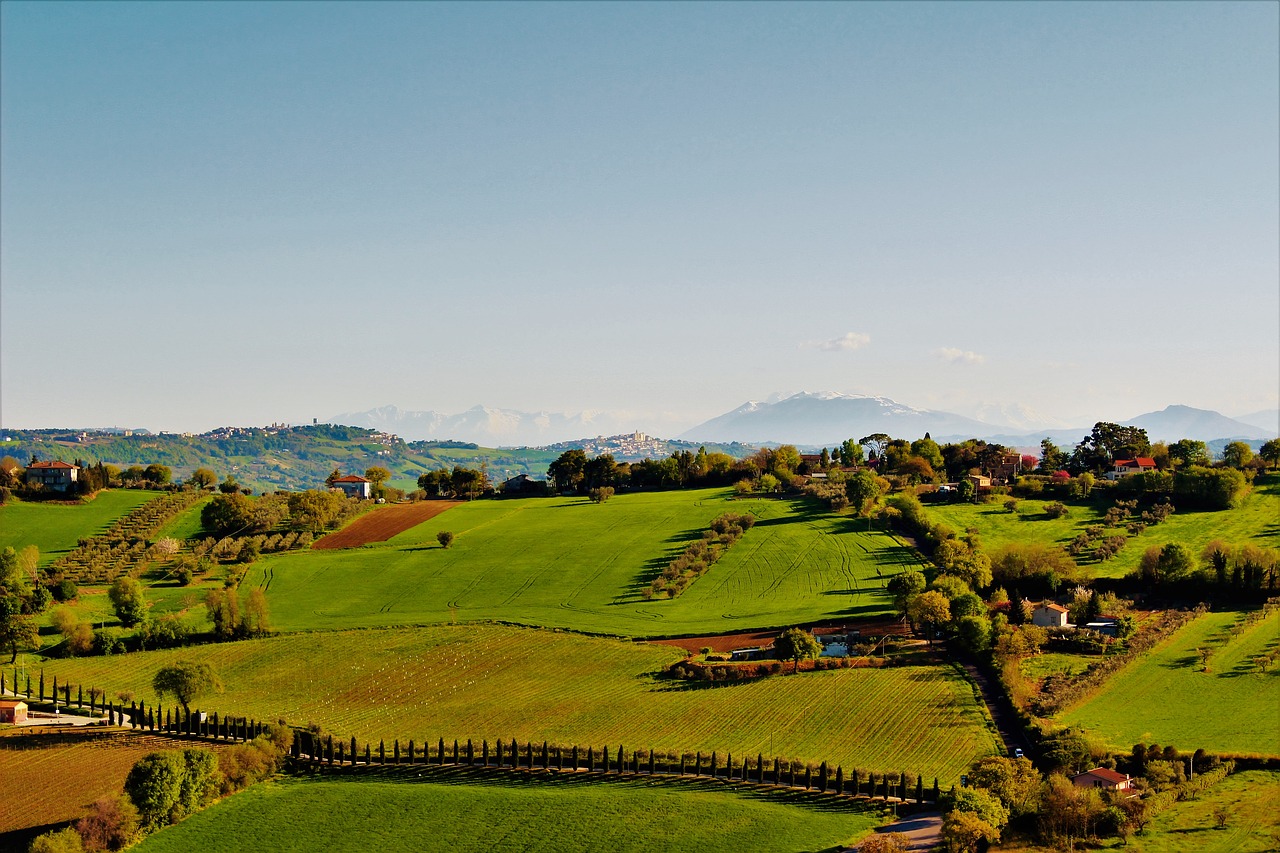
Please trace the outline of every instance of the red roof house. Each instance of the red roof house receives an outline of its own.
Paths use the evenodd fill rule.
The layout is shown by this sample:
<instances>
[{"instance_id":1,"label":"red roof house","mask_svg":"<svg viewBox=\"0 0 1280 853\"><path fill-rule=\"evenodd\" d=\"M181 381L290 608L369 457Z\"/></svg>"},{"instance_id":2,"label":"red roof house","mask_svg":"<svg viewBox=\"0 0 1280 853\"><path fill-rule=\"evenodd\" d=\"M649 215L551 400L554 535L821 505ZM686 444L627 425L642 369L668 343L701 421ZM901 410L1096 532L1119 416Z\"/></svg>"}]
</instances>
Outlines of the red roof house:
<instances>
[{"instance_id":1,"label":"red roof house","mask_svg":"<svg viewBox=\"0 0 1280 853\"><path fill-rule=\"evenodd\" d=\"M28 466L26 470L26 481L28 485L38 484L47 489L64 492L71 489L78 479L79 466L60 461L37 461Z\"/></svg>"},{"instance_id":2,"label":"red roof house","mask_svg":"<svg viewBox=\"0 0 1280 853\"><path fill-rule=\"evenodd\" d=\"M1098 788L1121 791L1131 790L1133 786L1132 779L1126 774L1122 774L1106 768L1095 768L1072 777L1073 784L1078 787Z\"/></svg>"},{"instance_id":3,"label":"red roof house","mask_svg":"<svg viewBox=\"0 0 1280 853\"><path fill-rule=\"evenodd\" d=\"M1119 459L1114 461L1112 470L1105 475L1108 480L1115 480L1141 473L1154 472L1157 467L1154 459L1147 457L1138 457L1131 459Z\"/></svg>"},{"instance_id":4,"label":"red roof house","mask_svg":"<svg viewBox=\"0 0 1280 853\"><path fill-rule=\"evenodd\" d=\"M347 496L368 499L371 495L371 484L369 480L356 475L346 475L333 480L333 487L343 491Z\"/></svg>"}]
</instances>

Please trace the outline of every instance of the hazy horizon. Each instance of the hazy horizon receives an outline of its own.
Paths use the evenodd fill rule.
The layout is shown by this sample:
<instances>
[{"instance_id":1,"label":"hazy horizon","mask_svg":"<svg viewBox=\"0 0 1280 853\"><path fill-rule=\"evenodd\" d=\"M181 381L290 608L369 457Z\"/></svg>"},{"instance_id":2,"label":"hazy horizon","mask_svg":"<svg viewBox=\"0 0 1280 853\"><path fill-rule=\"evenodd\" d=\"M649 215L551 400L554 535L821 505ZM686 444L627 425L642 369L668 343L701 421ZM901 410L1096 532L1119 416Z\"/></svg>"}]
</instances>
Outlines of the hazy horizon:
<instances>
[{"instance_id":1,"label":"hazy horizon","mask_svg":"<svg viewBox=\"0 0 1280 853\"><path fill-rule=\"evenodd\" d=\"M223 425L302 423L386 405L456 414L477 405L520 410L629 412L644 431L678 430L777 392L832 389L967 415L1017 405L1066 426L1129 418L1176 403L1238 416L1280 405L1280 5L1247 3L521 4L3 3L0 20L0 427L117 426L199 432Z\"/></svg>"}]
</instances>

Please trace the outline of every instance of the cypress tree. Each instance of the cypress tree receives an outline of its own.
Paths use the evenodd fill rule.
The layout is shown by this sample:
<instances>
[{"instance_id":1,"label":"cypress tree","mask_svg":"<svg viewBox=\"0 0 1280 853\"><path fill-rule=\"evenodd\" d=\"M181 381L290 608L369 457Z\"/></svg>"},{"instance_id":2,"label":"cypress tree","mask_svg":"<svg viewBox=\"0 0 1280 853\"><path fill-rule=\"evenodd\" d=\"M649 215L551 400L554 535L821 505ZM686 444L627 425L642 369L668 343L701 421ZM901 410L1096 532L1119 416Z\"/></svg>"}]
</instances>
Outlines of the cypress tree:
<instances>
[{"instance_id":1,"label":"cypress tree","mask_svg":"<svg viewBox=\"0 0 1280 853\"><path fill-rule=\"evenodd\" d=\"M30 676L29 671L26 676L26 688L25 692L28 699L32 696L32 689ZM16 674L15 676L15 684L16 682Z\"/></svg>"},{"instance_id":2,"label":"cypress tree","mask_svg":"<svg viewBox=\"0 0 1280 853\"><path fill-rule=\"evenodd\" d=\"M78 685L77 698L77 707L84 707L83 698L83 689L82 685ZM4 692L3 691L3 687L4 686L0 685L0 693ZM0 679L2 679L2 675L0 675Z\"/></svg>"},{"instance_id":3,"label":"cypress tree","mask_svg":"<svg viewBox=\"0 0 1280 853\"><path fill-rule=\"evenodd\" d=\"M679 775L683 776L686 775L686 754L682 750L680 754L680 764Z\"/></svg>"},{"instance_id":4,"label":"cypress tree","mask_svg":"<svg viewBox=\"0 0 1280 853\"><path fill-rule=\"evenodd\" d=\"M917 776L916 797L915 797L917 804L923 804L924 800L924 795L923 776Z\"/></svg>"},{"instance_id":5,"label":"cypress tree","mask_svg":"<svg viewBox=\"0 0 1280 853\"><path fill-rule=\"evenodd\" d=\"M338 742L337 747L337 756L336 760L338 765L340 766L344 763L345 755L344 745L342 742Z\"/></svg>"},{"instance_id":6,"label":"cypress tree","mask_svg":"<svg viewBox=\"0 0 1280 853\"><path fill-rule=\"evenodd\" d=\"M844 780L842 766L838 765L835 776L835 793L838 795L844 795Z\"/></svg>"},{"instance_id":7,"label":"cypress tree","mask_svg":"<svg viewBox=\"0 0 1280 853\"><path fill-rule=\"evenodd\" d=\"M380 739L378 759L378 763L381 765L385 765L385 741Z\"/></svg>"},{"instance_id":8,"label":"cypress tree","mask_svg":"<svg viewBox=\"0 0 1280 853\"><path fill-rule=\"evenodd\" d=\"M632 773L637 775L640 771L639 751L637 750L633 750L632 765Z\"/></svg>"},{"instance_id":9,"label":"cypress tree","mask_svg":"<svg viewBox=\"0 0 1280 853\"><path fill-rule=\"evenodd\" d=\"M760 785L764 783L765 772L762 754L758 753L757 760L757 781Z\"/></svg>"},{"instance_id":10,"label":"cypress tree","mask_svg":"<svg viewBox=\"0 0 1280 853\"><path fill-rule=\"evenodd\" d=\"M772 776L774 785L781 785L781 770L779 757L775 756L773 766L773 772Z\"/></svg>"},{"instance_id":11,"label":"cypress tree","mask_svg":"<svg viewBox=\"0 0 1280 853\"><path fill-rule=\"evenodd\" d=\"M940 788L937 776L935 778L933 784L933 802L936 803L940 801Z\"/></svg>"},{"instance_id":12,"label":"cypress tree","mask_svg":"<svg viewBox=\"0 0 1280 853\"><path fill-rule=\"evenodd\" d=\"M393 763L398 766L400 763L400 749L399 745L398 738L396 738L393 743L394 758Z\"/></svg>"},{"instance_id":13,"label":"cypress tree","mask_svg":"<svg viewBox=\"0 0 1280 853\"><path fill-rule=\"evenodd\" d=\"M500 739L495 742L496 759L496 763L499 768L503 768L505 766L503 749L503 741ZM410 764L412 764L412 740L410 743Z\"/></svg>"},{"instance_id":14,"label":"cypress tree","mask_svg":"<svg viewBox=\"0 0 1280 853\"><path fill-rule=\"evenodd\" d=\"M655 766L654 761L655 757L654 752L652 748L650 748L648 754L648 773L652 776L655 772Z\"/></svg>"},{"instance_id":15,"label":"cypress tree","mask_svg":"<svg viewBox=\"0 0 1280 853\"><path fill-rule=\"evenodd\" d=\"M587 759L588 765L588 769L591 773L595 771L595 763L594 748L589 745Z\"/></svg>"},{"instance_id":16,"label":"cypress tree","mask_svg":"<svg viewBox=\"0 0 1280 853\"><path fill-rule=\"evenodd\" d=\"M695 755L695 763L694 776L700 776L702 771L702 763L701 754L699 750Z\"/></svg>"},{"instance_id":17,"label":"cypress tree","mask_svg":"<svg viewBox=\"0 0 1280 853\"><path fill-rule=\"evenodd\" d=\"M39 685L39 700L42 701L44 700L45 692L45 688L44 673L42 668L40 672Z\"/></svg>"},{"instance_id":18,"label":"cypress tree","mask_svg":"<svg viewBox=\"0 0 1280 853\"><path fill-rule=\"evenodd\" d=\"M489 764L489 752L487 739L482 740L482 766L487 767Z\"/></svg>"},{"instance_id":19,"label":"cypress tree","mask_svg":"<svg viewBox=\"0 0 1280 853\"><path fill-rule=\"evenodd\" d=\"M3 695L6 691L6 682L4 673L0 671L0 695Z\"/></svg>"},{"instance_id":20,"label":"cypress tree","mask_svg":"<svg viewBox=\"0 0 1280 853\"><path fill-rule=\"evenodd\" d=\"M366 743L364 754L364 762L366 766L372 765L371 747L369 743ZM443 759L443 752L442 757Z\"/></svg>"},{"instance_id":21,"label":"cypress tree","mask_svg":"<svg viewBox=\"0 0 1280 853\"><path fill-rule=\"evenodd\" d=\"M170 709L166 709L165 714L165 730L170 732L172 723L170 713Z\"/></svg>"},{"instance_id":22,"label":"cypress tree","mask_svg":"<svg viewBox=\"0 0 1280 853\"><path fill-rule=\"evenodd\" d=\"M571 756L571 760L572 764L571 769L576 772L579 768L578 757L578 748L576 744L572 747Z\"/></svg>"},{"instance_id":23,"label":"cypress tree","mask_svg":"<svg viewBox=\"0 0 1280 853\"><path fill-rule=\"evenodd\" d=\"M58 685L58 679L55 673L53 680L52 694L51 695L55 709L58 707L58 694L59 690Z\"/></svg>"},{"instance_id":24,"label":"cypress tree","mask_svg":"<svg viewBox=\"0 0 1280 853\"><path fill-rule=\"evenodd\" d=\"M474 765L474 748L473 741L469 738L467 742L466 762L468 766Z\"/></svg>"},{"instance_id":25,"label":"cypress tree","mask_svg":"<svg viewBox=\"0 0 1280 853\"><path fill-rule=\"evenodd\" d=\"M714 750L710 759L709 774L713 779L717 777L717 754Z\"/></svg>"},{"instance_id":26,"label":"cypress tree","mask_svg":"<svg viewBox=\"0 0 1280 853\"><path fill-rule=\"evenodd\" d=\"M564 767L564 752L563 747L557 746L556 754L557 768L558 771L563 771Z\"/></svg>"},{"instance_id":27,"label":"cypress tree","mask_svg":"<svg viewBox=\"0 0 1280 853\"><path fill-rule=\"evenodd\" d=\"M545 739L542 748L542 762L544 771L548 769L549 757L549 747L548 743ZM534 766L534 756L532 743L529 741L529 769L532 770Z\"/></svg>"},{"instance_id":28,"label":"cypress tree","mask_svg":"<svg viewBox=\"0 0 1280 853\"><path fill-rule=\"evenodd\" d=\"M617 753L617 760L616 762L619 775L625 772L625 756L623 747L620 743Z\"/></svg>"},{"instance_id":29,"label":"cypress tree","mask_svg":"<svg viewBox=\"0 0 1280 853\"><path fill-rule=\"evenodd\" d=\"M821 763L819 775L819 788L820 792L825 793L827 789L828 773L827 763L825 761Z\"/></svg>"},{"instance_id":30,"label":"cypress tree","mask_svg":"<svg viewBox=\"0 0 1280 853\"><path fill-rule=\"evenodd\" d=\"M804 786L806 790L812 789L812 768L806 765L805 770L805 781Z\"/></svg>"},{"instance_id":31,"label":"cypress tree","mask_svg":"<svg viewBox=\"0 0 1280 853\"><path fill-rule=\"evenodd\" d=\"M442 737L438 741L438 762L439 766L443 766L445 762L445 744Z\"/></svg>"},{"instance_id":32,"label":"cypress tree","mask_svg":"<svg viewBox=\"0 0 1280 853\"><path fill-rule=\"evenodd\" d=\"M907 793L907 778L904 771L900 771L897 789L897 795L900 801L905 802Z\"/></svg>"},{"instance_id":33,"label":"cypress tree","mask_svg":"<svg viewBox=\"0 0 1280 853\"><path fill-rule=\"evenodd\" d=\"M609 773L609 750L606 745L602 750L601 755L602 765L602 771L605 775Z\"/></svg>"},{"instance_id":34,"label":"cypress tree","mask_svg":"<svg viewBox=\"0 0 1280 853\"><path fill-rule=\"evenodd\" d=\"M459 756L459 743L456 738L453 743L453 764L456 765L460 763Z\"/></svg>"},{"instance_id":35,"label":"cypress tree","mask_svg":"<svg viewBox=\"0 0 1280 853\"><path fill-rule=\"evenodd\" d=\"M796 787L795 776L795 763L793 759L789 759L788 766L788 787Z\"/></svg>"},{"instance_id":36,"label":"cypress tree","mask_svg":"<svg viewBox=\"0 0 1280 853\"><path fill-rule=\"evenodd\" d=\"M327 739L327 757L329 766L333 767L334 761L334 746L332 736L331 734Z\"/></svg>"},{"instance_id":37,"label":"cypress tree","mask_svg":"<svg viewBox=\"0 0 1280 853\"><path fill-rule=\"evenodd\" d=\"M725 764L726 770L726 780L731 781L733 780L733 759L732 754L730 751L727 755Z\"/></svg>"},{"instance_id":38,"label":"cypress tree","mask_svg":"<svg viewBox=\"0 0 1280 853\"><path fill-rule=\"evenodd\" d=\"M852 793L855 797L860 796L860 782L858 770L855 767L851 772Z\"/></svg>"}]
</instances>

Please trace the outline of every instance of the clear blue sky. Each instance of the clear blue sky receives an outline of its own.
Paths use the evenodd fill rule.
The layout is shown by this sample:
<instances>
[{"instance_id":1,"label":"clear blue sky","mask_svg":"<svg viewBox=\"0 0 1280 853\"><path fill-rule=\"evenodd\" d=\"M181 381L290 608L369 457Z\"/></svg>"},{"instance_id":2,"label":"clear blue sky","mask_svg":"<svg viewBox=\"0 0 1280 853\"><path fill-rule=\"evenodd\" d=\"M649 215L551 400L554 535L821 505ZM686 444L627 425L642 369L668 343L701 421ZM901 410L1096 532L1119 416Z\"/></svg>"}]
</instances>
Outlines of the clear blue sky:
<instances>
[{"instance_id":1,"label":"clear blue sky","mask_svg":"<svg viewBox=\"0 0 1280 853\"><path fill-rule=\"evenodd\" d=\"M451 412L472 406L633 411L637 426L666 434L775 391L822 390L882 394L913 405L971 413L978 404L1024 405L1068 425L1126 418L1175 402L1238 414L1276 406L1280 380L1280 3L340 4L4 2L0 9L0 426L124 425L174 430L309 419L386 404Z\"/></svg>"}]
</instances>

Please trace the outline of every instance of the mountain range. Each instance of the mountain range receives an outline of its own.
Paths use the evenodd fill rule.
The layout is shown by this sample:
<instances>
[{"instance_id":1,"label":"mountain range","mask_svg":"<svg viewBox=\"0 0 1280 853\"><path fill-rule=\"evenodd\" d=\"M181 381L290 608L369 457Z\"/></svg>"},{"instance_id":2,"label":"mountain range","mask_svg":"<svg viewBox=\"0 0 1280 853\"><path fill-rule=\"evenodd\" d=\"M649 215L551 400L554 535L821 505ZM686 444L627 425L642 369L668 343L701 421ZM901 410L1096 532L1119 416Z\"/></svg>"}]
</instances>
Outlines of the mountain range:
<instances>
[{"instance_id":1,"label":"mountain range","mask_svg":"<svg viewBox=\"0 0 1280 853\"><path fill-rule=\"evenodd\" d=\"M930 433L936 440L953 441L976 437L1013 446L1035 447L1042 438L1074 444L1090 431L1092 424L1066 428L1020 408L988 407L982 411L993 416L1011 415L998 421L981 420L950 412L917 408L886 397L825 392L803 392L747 403L676 435L681 441L756 444L785 442L807 447L830 446L877 432L912 439ZM489 446L541 446L593 437L631 433L636 429L629 415L609 412L532 412L476 406L458 414L403 410L391 405L360 412L337 415L330 422L394 433L410 441L454 439ZM1264 426L1272 412L1259 412L1250 417L1261 424L1232 419L1217 412L1174 404L1160 411L1144 413L1123 423L1144 428L1153 442L1188 438L1210 442L1240 439L1257 441L1277 437L1277 429Z\"/></svg>"}]
</instances>

